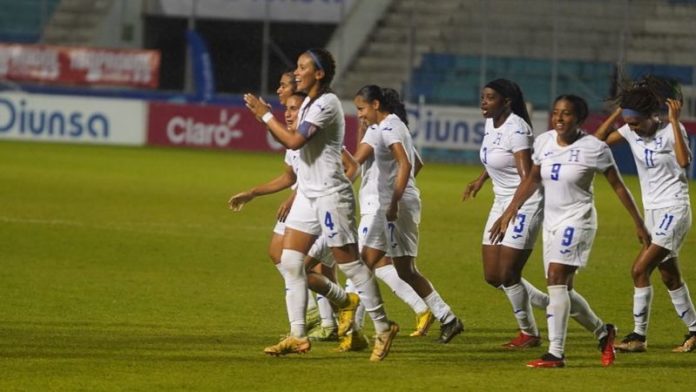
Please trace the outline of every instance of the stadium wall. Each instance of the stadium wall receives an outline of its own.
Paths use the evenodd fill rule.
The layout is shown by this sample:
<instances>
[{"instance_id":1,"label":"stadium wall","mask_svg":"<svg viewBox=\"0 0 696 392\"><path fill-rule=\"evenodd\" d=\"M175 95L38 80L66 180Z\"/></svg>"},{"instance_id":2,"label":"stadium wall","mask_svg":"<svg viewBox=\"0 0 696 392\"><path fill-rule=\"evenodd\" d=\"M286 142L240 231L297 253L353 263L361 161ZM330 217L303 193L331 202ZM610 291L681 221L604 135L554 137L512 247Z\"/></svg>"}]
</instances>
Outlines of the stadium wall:
<instances>
[{"instance_id":1,"label":"stadium wall","mask_svg":"<svg viewBox=\"0 0 696 392\"><path fill-rule=\"evenodd\" d=\"M241 103L219 104L175 103L142 99L128 99L73 96L6 91L0 93L0 139L49 142L145 146L143 145L269 152L281 152L285 149L272 138L263 125L257 121ZM423 153L424 159L478 164L478 154L484 134L484 122L478 109L453 106L423 105L410 105L407 109L414 143ZM346 136L344 144L351 151L355 150L358 121L351 102L343 102L346 109ZM625 145L613 149L616 160L622 173L636 173L632 155ZM548 130L548 113L533 111L532 116L536 133ZM696 122L685 122L692 152L696 152ZM586 124L588 129L595 129L605 118L600 115L592 115ZM693 179L696 175L696 168L693 163L688 172ZM283 112L277 109L273 112L278 119L283 119Z\"/></svg>"}]
</instances>

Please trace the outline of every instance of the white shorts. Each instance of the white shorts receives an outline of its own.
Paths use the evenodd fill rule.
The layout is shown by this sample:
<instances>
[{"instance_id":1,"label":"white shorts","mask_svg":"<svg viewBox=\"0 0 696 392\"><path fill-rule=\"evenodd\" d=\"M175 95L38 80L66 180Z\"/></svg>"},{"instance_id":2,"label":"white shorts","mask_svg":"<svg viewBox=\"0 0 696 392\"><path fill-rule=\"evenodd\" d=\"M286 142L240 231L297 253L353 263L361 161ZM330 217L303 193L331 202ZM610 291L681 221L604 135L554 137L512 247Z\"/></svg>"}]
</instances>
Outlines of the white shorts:
<instances>
[{"instance_id":1,"label":"white shorts","mask_svg":"<svg viewBox=\"0 0 696 392\"><path fill-rule=\"evenodd\" d=\"M543 230L543 256L545 271L548 272L548 267L551 262L583 268L587 265L591 248L596 234L596 229L592 228L578 228L571 226L563 226L555 230Z\"/></svg>"},{"instance_id":2,"label":"white shorts","mask_svg":"<svg viewBox=\"0 0 696 392\"><path fill-rule=\"evenodd\" d=\"M666 261L677 256L685 238L691 226L692 220L690 205L682 205L656 209L645 209L645 224L652 237L652 243L657 245L670 251L670 252L662 261Z\"/></svg>"},{"instance_id":3,"label":"white shorts","mask_svg":"<svg viewBox=\"0 0 696 392\"><path fill-rule=\"evenodd\" d=\"M500 244L507 247L517 249L533 249L537 235L543 220L543 209L541 203L536 203L524 204L518 211L517 217L507 227L503 240ZM511 200L507 199L501 202L494 202L490 212L484 229L482 243L484 245L493 245L490 240L490 230L493 224L499 219Z\"/></svg>"},{"instance_id":4,"label":"white shorts","mask_svg":"<svg viewBox=\"0 0 696 392\"><path fill-rule=\"evenodd\" d=\"M352 188L346 188L345 190L325 196L308 199L302 192L298 192L285 222L286 227L319 237L325 235L328 247L337 247L357 242L357 231L355 221L355 206Z\"/></svg>"},{"instance_id":5,"label":"white shorts","mask_svg":"<svg viewBox=\"0 0 696 392\"><path fill-rule=\"evenodd\" d=\"M359 245L361 252L364 246L386 252L387 250L387 238L386 233L387 227L386 216L384 212L380 210L376 213L363 215L361 217L358 233L359 237Z\"/></svg>"},{"instance_id":6,"label":"white shorts","mask_svg":"<svg viewBox=\"0 0 696 392\"><path fill-rule=\"evenodd\" d=\"M320 261L324 265L331 268L335 265L335 261L330 247L328 245L325 237L323 235L318 237L308 252L308 256Z\"/></svg>"},{"instance_id":7,"label":"white shorts","mask_svg":"<svg viewBox=\"0 0 696 392\"><path fill-rule=\"evenodd\" d=\"M308 252L308 256L320 261L321 263L330 268L331 268L335 265L335 261L332 254L331 250L328 246L325 238L323 235L318 237ZM277 221L273 231L275 234L283 236L285 232L285 223L283 222Z\"/></svg>"},{"instance_id":8,"label":"white shorts","mask_svg":"<svg viewBox=\"0 0 696 392\"><path fill-rule=\"evenodd\" d=\"M396 222L387 222L387 230L386 234L388 243L387 256L392 257L410 256L417 257L418 253L419 231L419 226L421 218L421 207L419 199L403 199L400 203Z\"/></svg>"},{"instance_id":9,"label":"white shorts","mask_svg":"<svg viewBox=\"0 0 696 392\"><path fill-rule=\"evenodd\" d=\"M276 223L273 229L273 232L278 235L284 235L285 231L285 223L280 221L276 221Z\"/></svg>"}]
</instances>

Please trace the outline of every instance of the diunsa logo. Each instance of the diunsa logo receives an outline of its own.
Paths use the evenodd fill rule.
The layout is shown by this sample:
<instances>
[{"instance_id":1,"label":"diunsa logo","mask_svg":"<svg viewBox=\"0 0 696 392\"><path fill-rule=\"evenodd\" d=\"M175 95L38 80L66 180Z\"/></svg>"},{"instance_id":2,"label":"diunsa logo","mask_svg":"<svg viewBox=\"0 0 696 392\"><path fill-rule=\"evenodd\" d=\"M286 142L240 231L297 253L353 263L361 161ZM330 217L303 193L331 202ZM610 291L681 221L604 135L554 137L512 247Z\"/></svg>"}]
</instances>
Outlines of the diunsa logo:
<instances>
[{"instance_id":1,"label":"diunsa logo","mask_svg":"<svg viewBox=\"0 0 696 392\"><path fill-rule=\"evenodd\" d=\"M171 118L167 124L166 129L167 138L174 144L180 144L201 146L222 147L228 146L232 140L243 137L243 131L234 128L240 120L240 113L234 113L231 117L225 109L220 112L219 123L210 123L199 121L192 117L176 116Z\"/></svg>"}]
</instances>

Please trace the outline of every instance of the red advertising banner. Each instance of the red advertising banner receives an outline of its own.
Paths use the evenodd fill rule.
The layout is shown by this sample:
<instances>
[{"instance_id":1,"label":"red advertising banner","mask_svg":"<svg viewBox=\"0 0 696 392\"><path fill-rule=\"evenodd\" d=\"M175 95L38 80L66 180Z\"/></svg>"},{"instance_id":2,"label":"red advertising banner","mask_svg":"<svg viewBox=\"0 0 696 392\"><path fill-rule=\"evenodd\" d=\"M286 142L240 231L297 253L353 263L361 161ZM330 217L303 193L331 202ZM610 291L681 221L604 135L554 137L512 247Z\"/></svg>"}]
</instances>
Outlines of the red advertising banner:
<instances>
[{"instance_id":1,"label":"red advertising banner","mask_svg":"<svg viewBox=\"0 0 696 392\"><path fill-rule=\"evenodd\" d=\"M148 50L112 49L39 45L0 44L0 79L59 84L82 85L89 84L157 88L159 80L160 54L158 50Z\"/></svg>"},{"instance_id":2,"label":"red advertising banner","mask_svg":"<svg viewBox=\"0 0 696 392\"><path fill-rule=\"evenodd\" d=\"M274 140L263 124L256 120L249 110L241 106L223 106L159 103L149 103L147 143L151 145L192 147L197 148L230 149L254 151L285 151L284 147ZM355 117L346 117L346 124L347 129L345 143L351 152L355 150L355 132L357 121ZM283 112L277 109L274 113L277 119L283 119Z\"/></svg>"}]
</instances>

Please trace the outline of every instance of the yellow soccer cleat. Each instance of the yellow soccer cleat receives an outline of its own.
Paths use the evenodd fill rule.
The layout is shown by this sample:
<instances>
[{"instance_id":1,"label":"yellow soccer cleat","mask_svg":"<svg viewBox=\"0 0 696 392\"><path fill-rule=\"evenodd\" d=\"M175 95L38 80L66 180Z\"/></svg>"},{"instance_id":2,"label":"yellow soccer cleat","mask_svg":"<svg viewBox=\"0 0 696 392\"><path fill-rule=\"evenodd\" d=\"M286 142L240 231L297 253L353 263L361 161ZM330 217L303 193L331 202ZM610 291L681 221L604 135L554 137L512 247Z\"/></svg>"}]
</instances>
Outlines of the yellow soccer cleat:
<instances>
[{"instance_id":1,"label":"yellow soccer cleat","mask_svg":"<svg viewBox=\"0 0 696 392\"><path fill-rule=\"evenodd\" d=\"M279 356L289 354L302 354L308 352L311 348L311 344L310 340L306 337L302 337L300 338L292 336L288 336L280 341L278 344L267 347L264 349L264 353L268 355L275 356Z\"/></svg>"},{"instance_id":2,"label":"yellow soccer cleat","mask_svg":"<svg viewBox=\"0 0 696 392\"><path fill-rule=\"evenodd\" d=\"M614 347L617 351L625 353L636 352L645 352L647 349L647 344L646 337L631 331L621 342L614 344Z\"/></svg>"},{"instance_id":3,"label":"yellow soccer cleat","mask_svg":"<svg viewBox=\"0 0 696 392\"><path fill-rule=\"evenodd\" d=\"M430 310L427 310L424 312L416 315L416 330L408 336L415 337L426 336L431 326L435 320L434 316Z\"/></svg>"},{"instance_id":4,"label":"yellow soccer cleat","mask_svg":"<svg viewBox=\"0 0 696 392\"><path fill-rule=\"evenodd\" d=\"M387 356L389 352L394 339L399 331L399 326L394 322L390 322L390 326L388 330L384 332L378 333L375 338L375 341L372 353L369 361L381 361Z\"/></svg>"},{"instance_id":5,"label":"yellow soccer cleat","mask_svg":"<svg viewBox=\"0 0 696 392\"><path fill-rule=\"evenodd\" d=\"M685 339L681 346L676 347L671 351L675 352L684 352L682 353L690 352L696 350L696 331L692 331L687 335L686 334Z\"/></svg>"},{"instance_id":6,"label":"yellow soccer cleat","mask_svg":"<svg viewBox=\"0 0 696 392\"><path fill-rule=\"evenodd\" d=\"M361 351L369 347L369 343L366 336L360 332L354 332L354 331L341 338L340 337L340 342L338 347L333 351L338 352Z\"/></svg>"},{"instance_id":7,"label":"yellow soccer cleat","mask_svg":"<svg viewBox=\"0 0 696 392\"><path fill-rule=\"evenodd\" d=\"M347 303L339 307L338 318L338 330L337 332L339 337L346 336L347 332L351 329L354 321L357 309L360 303L360 300L358 295L354 293L347 293Z\"/></svg>"}]
</instances>

